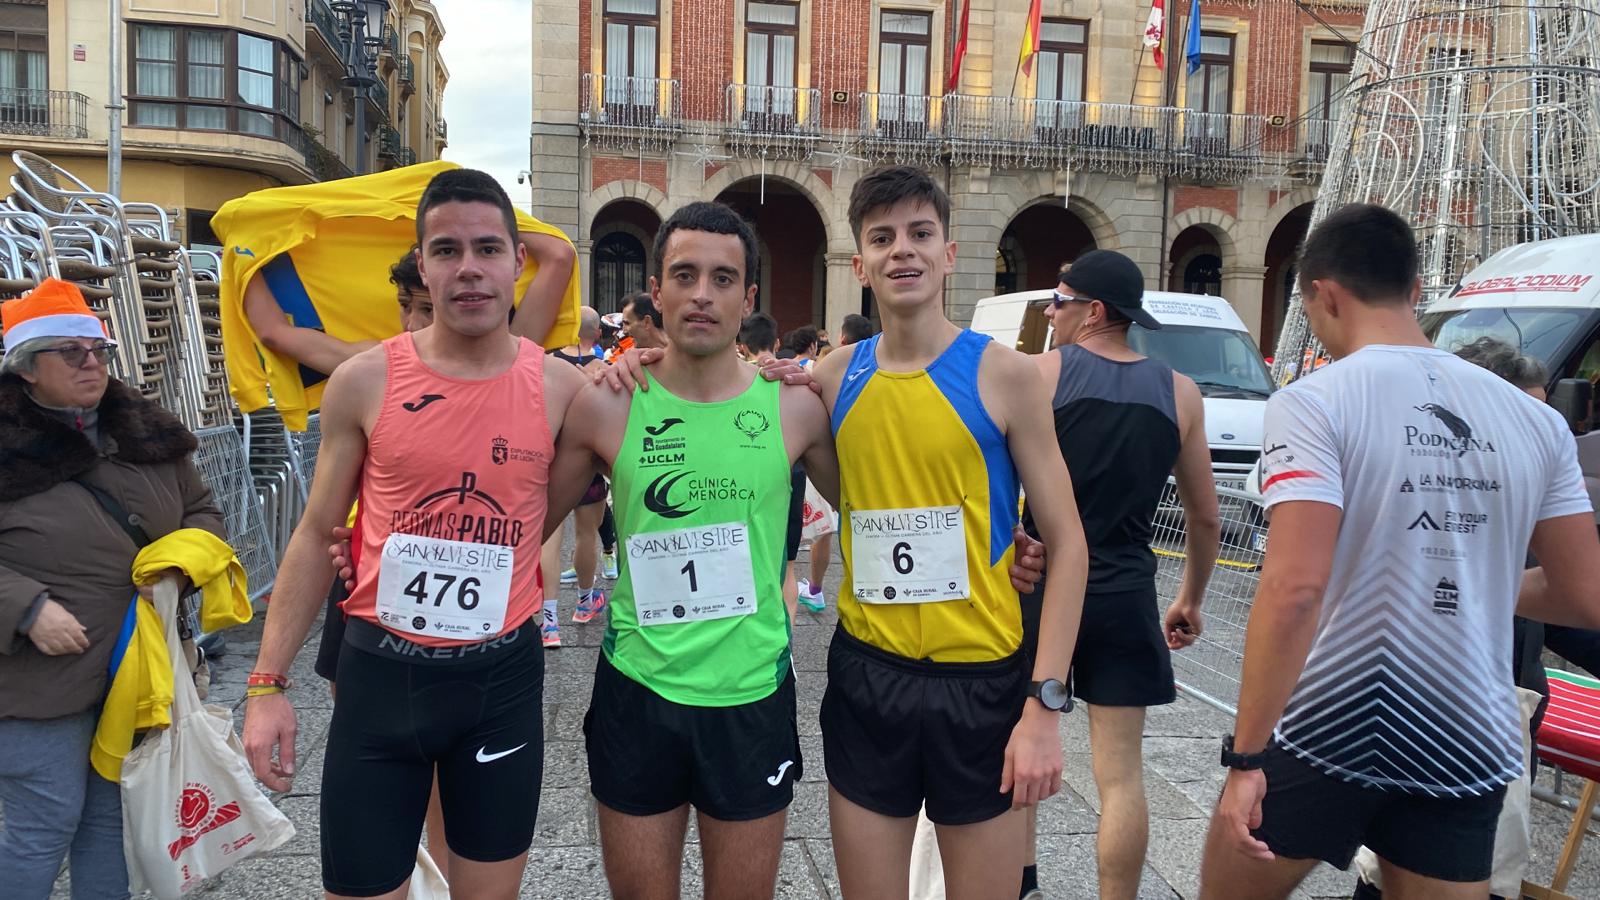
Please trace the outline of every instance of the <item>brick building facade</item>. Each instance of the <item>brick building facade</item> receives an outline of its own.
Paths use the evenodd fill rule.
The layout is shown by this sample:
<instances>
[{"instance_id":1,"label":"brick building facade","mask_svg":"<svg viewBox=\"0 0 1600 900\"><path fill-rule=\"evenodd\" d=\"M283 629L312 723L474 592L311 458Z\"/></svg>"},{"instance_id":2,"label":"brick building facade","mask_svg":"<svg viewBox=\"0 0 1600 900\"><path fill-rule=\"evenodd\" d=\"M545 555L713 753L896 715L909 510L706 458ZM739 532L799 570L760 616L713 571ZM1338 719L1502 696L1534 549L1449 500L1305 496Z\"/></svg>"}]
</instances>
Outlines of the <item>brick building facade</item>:
<instances>
[{"instance_id":1,"label":"brick building facade","mask_svg":"<svg viewBox=\"0 0 1600 900\"><path fill-rule=\"evenodd\" d=\"M846 313L874 311L849 267L854 245L845 214L854 180L877 162L902 161L925 166L948 187L954 207L951 235L960 248L946 297L952 317L964 322L976 301L993 294L1053 285L1057 266L1094 247L1119 249L1141 264L1149 286L1226 296L1268 348L1281 318L1294 249L1304 232L1363 16L1360 0L1317 0L1309 14L1287 0L1201 1L1198 55L1188 54L1189 4L1169 1L1165 68L1158 68L1142 42L1149 0L1043 0L1042 45L1026 74L1018 66L1027 0L971 0L965 57L951 79L962 0L534 0L534 119L530 144L536 214L575 237L590 302L606 312L652 271L651 238L662 219L688 201L715 198L729 203L753 221L762 243L761 304L786 329L809 323L835 328Z\"/></svg>"}]
</instances>

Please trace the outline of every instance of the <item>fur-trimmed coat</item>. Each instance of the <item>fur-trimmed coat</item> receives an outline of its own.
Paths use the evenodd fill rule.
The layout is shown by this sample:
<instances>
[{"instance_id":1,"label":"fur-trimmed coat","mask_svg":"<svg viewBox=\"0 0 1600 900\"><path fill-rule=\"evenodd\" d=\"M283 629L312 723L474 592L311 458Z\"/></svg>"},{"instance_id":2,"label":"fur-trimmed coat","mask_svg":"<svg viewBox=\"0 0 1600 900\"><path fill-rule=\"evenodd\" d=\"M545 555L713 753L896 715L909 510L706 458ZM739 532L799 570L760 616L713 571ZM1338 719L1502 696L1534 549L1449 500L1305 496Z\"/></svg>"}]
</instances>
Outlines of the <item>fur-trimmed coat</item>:
<instances>
[{"instance_id":1,"label":"fur-trimmed coat","mask_svg":"<svg viewBox=\"0 0 1600 900\"><path fill-rule=\"evenodd\" d=\"M81 477L113 496L153 540L182 527L199 527L225 538L222 518L191 459L197 440L175 416L118 381L111 379L97 411L102 446L97 449L83 433L36 405L15 376L0 377L0 718L44 719L84 712L103 702L110 655L134 591L130 568L139 548L84 487L71 479ZM17 628L43 591L73 614L88 632L89 650L79 655L46 656Z\"/></svg>"}]
</instances>

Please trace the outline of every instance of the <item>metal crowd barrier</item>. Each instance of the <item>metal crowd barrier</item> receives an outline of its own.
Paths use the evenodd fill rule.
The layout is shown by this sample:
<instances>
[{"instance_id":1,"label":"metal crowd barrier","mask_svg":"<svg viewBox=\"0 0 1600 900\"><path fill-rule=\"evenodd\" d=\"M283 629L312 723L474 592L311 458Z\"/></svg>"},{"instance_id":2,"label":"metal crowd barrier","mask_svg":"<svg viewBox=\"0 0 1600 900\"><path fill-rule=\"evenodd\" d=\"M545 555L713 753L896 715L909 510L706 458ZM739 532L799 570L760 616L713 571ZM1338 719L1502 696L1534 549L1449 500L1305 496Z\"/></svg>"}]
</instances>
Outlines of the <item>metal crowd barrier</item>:
<instances>
[{"instance_id":1,"label":"metal crowd barrier","mask_svg":"<svg viewBox=\"0 0 1600 900\"><path fill-rule=\"evenodd\" d=\"M1201 635L1192 646L1171 655L1177 683L1182 692L1233 717L1237 714L1246 629L1260 577L1265 548L1266 524L1260 495L1217 486L1222 523L1222 539L1217 562L1201 605L1205 624ZM1153 545L1158 559L1157 586L1160 615L1177 596L1186 565L1184 554L1185 524L1174 481L1169 478L1156 515ZM1565 794L1561 769L1553 768L1553 785L1534 784L1531 796L1571 812L1578 806L1572 796ZM1578 671L1573 665L1547 651L1544 662L1550 668ZM1600 809L1595 810L1591 820L1600 823Z\"/></svg>"},{"instance_id":2,"label":"metal crowd barrier","mask_svg":"<svg viewBox=\"0 0 1600 900\"><path fill-rule=\"evenodd\" d=\"M1266 533L1260 495L1217 486L1222 524L1221 545L1216 566L1206 590L1202 607L1204 628L1194 645L1173 654L1173 665L1179 688L1199 700L1231 715L1236 715L1242 664L1245 632L1260 573ZM1174 481L1169 478L1156 515L1153 547L1158 558L1157 592L1161 614L1177 595L1185 570L1184 544L1186 528Z\"/></svg>"}]
</instances>

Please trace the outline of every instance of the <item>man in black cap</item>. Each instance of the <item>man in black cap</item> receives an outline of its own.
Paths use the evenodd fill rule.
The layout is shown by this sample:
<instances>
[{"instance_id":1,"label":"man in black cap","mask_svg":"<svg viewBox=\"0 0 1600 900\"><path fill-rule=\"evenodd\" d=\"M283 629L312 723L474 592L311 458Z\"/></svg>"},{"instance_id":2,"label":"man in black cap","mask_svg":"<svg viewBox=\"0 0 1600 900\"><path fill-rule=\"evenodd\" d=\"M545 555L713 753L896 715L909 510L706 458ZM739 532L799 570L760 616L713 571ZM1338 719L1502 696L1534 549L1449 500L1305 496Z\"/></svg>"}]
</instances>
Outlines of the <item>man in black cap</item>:
<instances>
[{"instance_id":1,"label":"man in black cap","mask_svg":"<svg viewBox=\"0 0 1600 900\"><path fill-rule=\"evenodd\" d=\"M1127 335L1133 323L1152 330L1162 327L1143 307L1144 277L1134 261L1114 251L1094 250L1065 266L1047 314L1053 326L1053 349L1034 358L1051 391L1058 441L1070 471L1090 553L1088 584L1069 684L1088 712L1094 776L1103 806L1098 838L1099 896L1111 900L1136 897L1146 850L1149 820L1142 782L1142 734L1146 708L1176 699L1170 651L1192 645L1202 629L1200 606L1218 551L1220 522L1199 390L1191 379L1130 349ZM1169 474L1175 475L1187 525L1184 579L1163 621L1157 621L1156 560L1151 548L1154 516ZM1037 640L1042 591L1023 596L1024 651L1030 654ZM1032 828L1022 898L1036 890ZM1032 529L1032 508L1024 509L1024 527Z\"/></svg>"}]
</instances>

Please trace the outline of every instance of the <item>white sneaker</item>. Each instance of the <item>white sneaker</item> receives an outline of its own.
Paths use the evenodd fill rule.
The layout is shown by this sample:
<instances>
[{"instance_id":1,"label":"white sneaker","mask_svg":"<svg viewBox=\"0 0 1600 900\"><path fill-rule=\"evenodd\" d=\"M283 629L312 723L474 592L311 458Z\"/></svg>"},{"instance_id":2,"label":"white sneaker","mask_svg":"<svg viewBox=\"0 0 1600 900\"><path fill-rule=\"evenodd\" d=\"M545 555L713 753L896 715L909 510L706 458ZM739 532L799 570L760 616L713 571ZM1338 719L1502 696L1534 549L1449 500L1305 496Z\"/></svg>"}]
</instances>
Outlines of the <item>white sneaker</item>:
<instances>
[{"instance_id":1,"label":"white sneaker","mask_svg":"<svg viewBox=\"0 0 1600 900\"><path fill-rule=\"evenodd\" d=\"M615 580L618 576L618 568L616 555L615 552L601 555L601 573L603 577L609 580Z\"/></svg>"}]
</instances>

